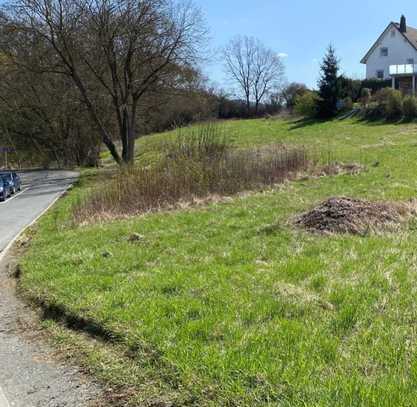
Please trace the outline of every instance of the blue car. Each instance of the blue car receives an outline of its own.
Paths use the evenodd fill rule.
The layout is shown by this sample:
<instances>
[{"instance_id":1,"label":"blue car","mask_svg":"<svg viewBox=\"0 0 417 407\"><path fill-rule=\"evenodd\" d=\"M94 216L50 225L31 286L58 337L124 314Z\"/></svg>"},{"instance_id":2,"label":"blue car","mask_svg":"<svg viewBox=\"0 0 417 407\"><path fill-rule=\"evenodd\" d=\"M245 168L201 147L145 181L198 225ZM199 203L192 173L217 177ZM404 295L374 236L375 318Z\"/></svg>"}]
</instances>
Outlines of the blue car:
<instances>
[{"instance_id":1,"label":"blue car","mask_svg":"<svg viewBox=\"0 0 417 407\"><path fill-rule=\"evenodd\" d=\"M9 184L4 178L0 176L0 201L4 201L9 197L11 196L11 188Z\"/></svg>"},{"instance_id":2,"label":"blue car","mask_svg":"<svg viewBox=\"0 0 417 407\"><path fill-rule=\"evenodd\" d=\"M0 172L0 177L3 179L5 183L7 183L11 191L11 194L15 194L17 192L21 190L21 186L20 177L14 172L2 172L1 174Z\"/></svg>"},{"instance_id":3,"label":"blue car","mask_svg":"<svg viewBox=\"0 0 417 407\"><path fill-rule=\"evenodd\" d=\"M20 176L15 172L10 173L12 174L15 190L17 192L21 191L21 181Z\"/></svg>"}]
</instances>

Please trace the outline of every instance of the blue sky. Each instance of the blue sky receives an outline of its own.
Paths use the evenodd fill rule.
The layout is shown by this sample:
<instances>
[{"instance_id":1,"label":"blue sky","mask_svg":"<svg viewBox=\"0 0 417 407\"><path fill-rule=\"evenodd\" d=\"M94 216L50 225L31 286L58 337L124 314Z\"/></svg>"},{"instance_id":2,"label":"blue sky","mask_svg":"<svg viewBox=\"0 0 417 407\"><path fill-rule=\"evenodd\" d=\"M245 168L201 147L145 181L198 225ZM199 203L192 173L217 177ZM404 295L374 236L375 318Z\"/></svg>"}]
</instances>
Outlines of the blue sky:
<instances>
[{"instance_id":1,"label":"blue sky","mask_svg":"<svg viewBox=\"0 0 417 407\"><path fill-rule=\"evenodd\" d=\"M417 27L417 9L415 0L405 0L398 2L383 0L338 0L193 0L201 7L210 29L211 47L215 49L221 47L237 34L255 36L278 53L289 55L285 59L287 80L302 82L311 87L316 86L319 70L319 63L329 43L333 44L341 61L342 71L351 77L360 78L364 76L364 67L359 61L388 24L391 21L399 21L401 14L406 14L408 25ZM211 80L227 88L221 61L219 60L204 67L205 72Z\"/></svg>"}]
</instances>

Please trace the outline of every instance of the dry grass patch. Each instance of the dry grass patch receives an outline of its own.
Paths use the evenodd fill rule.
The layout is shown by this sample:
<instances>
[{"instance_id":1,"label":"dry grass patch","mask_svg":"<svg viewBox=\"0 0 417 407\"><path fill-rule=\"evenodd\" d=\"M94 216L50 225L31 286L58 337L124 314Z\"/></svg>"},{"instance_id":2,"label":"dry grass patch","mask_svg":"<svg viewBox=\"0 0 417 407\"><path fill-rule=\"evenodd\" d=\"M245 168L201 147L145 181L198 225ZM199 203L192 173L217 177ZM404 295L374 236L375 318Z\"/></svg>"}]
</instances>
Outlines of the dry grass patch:
<instances>
[{"instance_id":1,"label":"dry grass patch","mask_svg":"<svg viewBox=\"0 0 417 407\"><path fill-rule=\"evenodd\" d=\"M411 201L407 203L381 202L374 202L344 197L328 199L312 210L298 217L295 222L297 226L301 227L313 232L328 233L346 233L358 235L364 235L372 231L391 230L407 220L416 213L416 201Z\"/></svg>"},{"instance_id":2,"label":"dry grass patch","mask_svg":"<svg viewBox=\"0 0 417 407\"><path fill-rule=\"evenodd\" d=\"M317 306L325 310L332 311L334 310L334 306L328 301L324 299L318 294L315 292L310 290L305 287L287 283L281 281L275 285L274 290L281 298L285 298L290 302L296 304Z\"/></svg>"},{"instance_id":3,"label":"dry grass patch","mask_svg":"<svg viewBox=\"0 0 417 407\"><path fill-rule=\"evenodd\" d=\"M313 173L316 176L333 176L345 174L350 175L357 175L367 170L367 168L363 165L355 163L344 163L334 162L317 168Z\"/></svg>"},{"instance_id":4,"label":"dry grass patch","mask_svg":"<svg viewBox=\"0 0 417 407\"><path fill-rule=\"evenodd\" d=\"M75 223L80 224L101 220L129 217L161 209L182 208L189 204L218 201L225 197L229 197L247 191L258 191L263 188L280 184L289 179L296 178L298 174L306 171L310 164L306 150L301 147L288 147L281 144L271 145L265 147L240 149L233 148L225 142L221 127L212 124L205 127L198 127L194 133L184 135L179 133L176 138L165 143L160 160L155 165L129 168L104 182L89 195L76 204L73 211Z\"/></svg>"}]
</instances>

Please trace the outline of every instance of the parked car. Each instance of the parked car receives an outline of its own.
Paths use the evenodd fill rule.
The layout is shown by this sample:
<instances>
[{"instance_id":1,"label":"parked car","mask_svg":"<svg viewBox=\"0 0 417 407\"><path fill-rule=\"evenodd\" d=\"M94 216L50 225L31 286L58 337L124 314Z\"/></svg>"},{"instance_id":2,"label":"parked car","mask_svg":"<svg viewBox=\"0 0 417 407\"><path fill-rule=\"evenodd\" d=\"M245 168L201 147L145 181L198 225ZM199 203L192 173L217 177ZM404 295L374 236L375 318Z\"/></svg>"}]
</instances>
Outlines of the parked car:
<instances>
[{"instance_id":1,"label":"parked car","mask_svg":"<svg viewBox=\"0 0 417 407\"><path fill-rule=\"evenodd\" d=\"M17 177L18 177L16 173L10 172L2 172L1 171L0 176L9 186L11 191L11 194L14 194L21 189L20 182L20 176L18 180ZM12 174L16 174L16 177L12 175Z\"/></svg>"},{"instance_id":2,"label":"parked car","mask_svg":"<svg viewBox=\"0 0 417 407\"><path fill-rule=\"evenodd\" d=\"M15 190L17 191L21 191L21 179L19 175L15 172L12 172L13 181L14 181Z\"/></svg>"},{"instance_id":3,"label":"parked car","mask_svg":"<svg viewBox=\"0 0 417 407\"><path fill-rule=\"evenodd\" d=\"M0 176L0 201L4 201L9 197L11 196L11 188L9 184L4 178Z\"/></svg>"}]
</instances>

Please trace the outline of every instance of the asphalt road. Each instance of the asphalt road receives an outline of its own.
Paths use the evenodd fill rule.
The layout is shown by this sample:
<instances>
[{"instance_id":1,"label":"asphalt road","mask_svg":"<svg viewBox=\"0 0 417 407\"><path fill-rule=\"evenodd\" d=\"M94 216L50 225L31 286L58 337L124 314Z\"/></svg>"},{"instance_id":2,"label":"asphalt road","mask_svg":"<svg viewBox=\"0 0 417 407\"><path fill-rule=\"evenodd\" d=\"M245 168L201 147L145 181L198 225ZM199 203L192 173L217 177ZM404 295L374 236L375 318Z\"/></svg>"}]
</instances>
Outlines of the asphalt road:
<instances>
[{"instance_id":1,"label":"asphalt road","mask_svg":"<svg viewBox=\"0 0 417 407\"><path fill-rule=\"evenodd\" d=\"M98 396L98 386L88 380L74 367L69 367L59 361L51 348L42 340L36 327L34 316L31 309L16 297L13 282L6 274L4 260L0 262L0 407L52 407L75 406L80 407L89 406ZM28 225L38 218L77 178L78 173L65 171L40 171L22 174L22 192L4 203L0 203L0 258L11 241Z\"/></svg>"},{"instance_id":2,"label":"asphalt road","mask_svg":"<svg viewBox=\"0 0 417 407\"><path fill-rule=\"evenodd\" d=\"M63 171L36 171L21 173L22 185L22 192L4 202L0 202L0 253L6 248L10 241L18 235L22 229L32 222L58 197L75 181L78 176L77 172Z\"/></svg>"}]
</instances>

